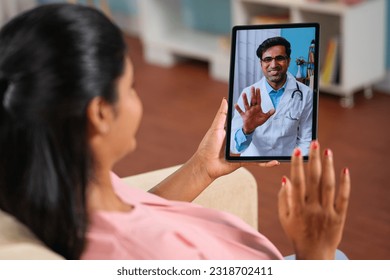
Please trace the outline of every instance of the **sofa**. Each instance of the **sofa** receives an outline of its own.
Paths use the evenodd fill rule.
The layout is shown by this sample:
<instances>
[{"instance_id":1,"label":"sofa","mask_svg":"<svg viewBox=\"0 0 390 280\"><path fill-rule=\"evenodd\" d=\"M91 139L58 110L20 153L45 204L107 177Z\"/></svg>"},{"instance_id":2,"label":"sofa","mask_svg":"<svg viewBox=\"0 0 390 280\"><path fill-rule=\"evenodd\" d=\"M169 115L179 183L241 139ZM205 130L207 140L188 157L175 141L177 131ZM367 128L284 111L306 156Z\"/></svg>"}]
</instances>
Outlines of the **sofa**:
<instances>
[{"instance_id":1,"label":"sofa","mask_svg":"<svg viewBox=\"0 0 390 280\"><path fill-rule=\"evenodd\" d=\"M251 226L257 229L258 219L257 183L252 174L246 168L241 168L230 174L217 179L192 202L206 207L213 208L232 213L240 217ZM22 224L5 212L0 211L0 259L16 260L17 259L61 259L63 258L46 247ZM146 191L179 168L180 165L175 166L144 173L123 178L124 182L130 186L140 188Z\"/></svg>"}]
</instances>

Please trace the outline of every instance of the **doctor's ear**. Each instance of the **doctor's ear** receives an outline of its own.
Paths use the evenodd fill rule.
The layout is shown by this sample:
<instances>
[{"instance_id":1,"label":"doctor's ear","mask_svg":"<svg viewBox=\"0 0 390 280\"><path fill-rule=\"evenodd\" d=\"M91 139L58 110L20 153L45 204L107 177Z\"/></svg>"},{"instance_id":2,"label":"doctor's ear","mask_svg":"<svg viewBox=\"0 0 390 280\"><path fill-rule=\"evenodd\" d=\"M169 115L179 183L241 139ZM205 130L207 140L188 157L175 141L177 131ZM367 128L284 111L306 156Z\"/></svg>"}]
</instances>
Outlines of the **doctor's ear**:
<instances>
[{"instance_id":1,"label":"doctor's ear","mask_svg":"<svg viewBox=\"0 0 390 280\"><path fill-rule=\"evenodd\" d=\"M115 114L113 105L109 103L102 97L98 96L93 98L90 102L87 107L87 115L88 123L93 131L99 134L107 134L110 130L111 124L115 117Z\"/></svg>"}]
</instances>

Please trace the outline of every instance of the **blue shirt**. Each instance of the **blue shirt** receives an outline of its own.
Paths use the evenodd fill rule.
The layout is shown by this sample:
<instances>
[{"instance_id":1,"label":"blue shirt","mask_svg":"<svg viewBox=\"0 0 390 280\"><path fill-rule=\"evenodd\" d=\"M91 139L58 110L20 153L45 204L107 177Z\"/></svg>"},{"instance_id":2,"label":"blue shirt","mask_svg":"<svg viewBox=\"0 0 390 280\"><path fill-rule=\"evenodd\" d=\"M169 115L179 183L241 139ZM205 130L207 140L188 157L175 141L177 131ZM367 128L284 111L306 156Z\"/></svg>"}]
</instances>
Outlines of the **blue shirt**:
<instances>
[{"instance_id":1,"label":"blue shirt","mask_svg":"<svg viewBox=\"0 0 390 280\"><path fill-rule=\"evenodd\" d=\"M235 134L236 149L240 152L246 149L250 144L252 140L253 135L254 131L250 134L246 135L241 128L241 129L237 130ZM276 90L271 87L268 82L267 80L265 84L266 85L266 89L269 95L275 109L276 109L285 90L287 84L287 80L285 83L280 89Z\"/></svg>"},{"instance_id":2,"label":"blue shirt","mask_svg":"<svg viewBox=\"0 0 390 280\"><path fill-rule=\"evenodd\" d=\"M276 90L271 87L268 82L265 83L267 91L270 97L275 109L276 109L285 90L285 89L287 82L283 85L280 89Z\"/></svg>"}]
</instances>

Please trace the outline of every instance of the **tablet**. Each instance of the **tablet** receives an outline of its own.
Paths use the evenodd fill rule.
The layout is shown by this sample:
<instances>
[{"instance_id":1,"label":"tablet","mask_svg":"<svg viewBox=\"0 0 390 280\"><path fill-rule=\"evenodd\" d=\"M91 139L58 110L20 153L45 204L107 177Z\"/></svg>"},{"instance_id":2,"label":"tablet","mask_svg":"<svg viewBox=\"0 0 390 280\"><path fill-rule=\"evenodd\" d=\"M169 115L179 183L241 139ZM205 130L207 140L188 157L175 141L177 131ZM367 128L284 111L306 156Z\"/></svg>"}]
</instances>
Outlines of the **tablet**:
<instances>
[{"instance_id":1,"label":"tablet","mask_svg":"<svg viewBox=\"0 0 390 280\"><path fill-rule=\"evenodd\" d=\"M319 23L301 23L297 24L250 25L234 26L232 30L231 57L230 68L226 147L226 159L230 161L267 161L275 159L281 161L289 161L292 153L296 147L300 148L303 157L307 161L310 143L313 139L317 139L318 99Z\"/></svg>"}]
</instances>

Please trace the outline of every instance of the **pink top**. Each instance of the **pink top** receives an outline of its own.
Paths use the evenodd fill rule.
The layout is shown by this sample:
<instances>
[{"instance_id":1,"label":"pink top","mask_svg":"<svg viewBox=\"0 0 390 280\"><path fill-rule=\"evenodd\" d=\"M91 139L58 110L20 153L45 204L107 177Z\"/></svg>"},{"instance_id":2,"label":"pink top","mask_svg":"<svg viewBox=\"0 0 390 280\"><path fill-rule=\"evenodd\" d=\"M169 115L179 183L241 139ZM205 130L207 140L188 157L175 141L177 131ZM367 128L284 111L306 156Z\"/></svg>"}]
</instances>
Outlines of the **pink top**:
<instances>
[{"instance_id":1,"label":"pink top","mask_svg":"<svg viewBox=\"0 0 390 280\"><path fill-rule=\"evenodd\" d=\"M240 219L230 214L206 208L193 204L185 202L169 201L141 190L132 188L123 183L120 178L113 174L112 178L114 187L119 197L125 202L134 206L133 210L129 212L116 212L96 211L90 218L90 223L87 235L87 245L81 259L147 259L151 260L166 259L281 259L282 255L270 241Z\"/></svg>"}]
</instances>

